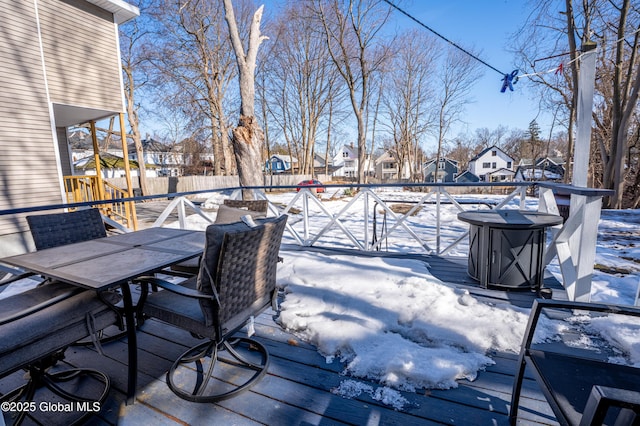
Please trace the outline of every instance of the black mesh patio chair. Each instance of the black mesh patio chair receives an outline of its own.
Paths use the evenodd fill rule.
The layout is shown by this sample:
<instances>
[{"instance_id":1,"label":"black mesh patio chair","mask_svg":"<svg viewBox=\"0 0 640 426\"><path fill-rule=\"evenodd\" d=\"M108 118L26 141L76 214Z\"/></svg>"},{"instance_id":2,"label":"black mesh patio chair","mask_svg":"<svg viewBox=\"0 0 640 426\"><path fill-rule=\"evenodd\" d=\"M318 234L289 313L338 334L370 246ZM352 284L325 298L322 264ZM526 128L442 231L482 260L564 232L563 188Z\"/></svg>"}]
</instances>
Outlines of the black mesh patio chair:
<instances>
[{"instance_id":1,"label":"black mesh patio chair","mask_svg":"<svg viewBox=\"0 0 640 426\"><path fill-rule=\"evenodd\" d=\"M71 212L36 215L26 217L37 251L38 250L105 237L107 236L106 229L99 210L95 208L72 211Z\"/></svg>"},{"instance_id":2,"label":"black mesh patio chair","mask_svg":"<svg viewBox=\"0 0 640 426\"><path fill-rule=\"evenodd\" d=\"M36 250L40 250L48 248L107 236L105 227L98 209L87 209L66 213L45 214L26 217L35 246ZM0 288L5 287L10 284L30 277L37 280L34 273L12 270L0 279Z\"/></svg>"},{"instance_id":3,"label":"black mesh patio chair","mask_svg":"<svg viewBox=\"0 0 640 426\"><path fill-rule=\"evenodd\" d=\"M625 316L635 317L635 325L640 315L640 308L624 306L593 303L538 299L534 302L523 341L512 394L510 413L510 421L512 425L527 421L526 417L530 409L519 410L520 397L522 393L525 369L532 373L560 425L640 425L640 367L609 362L609 355L578 348L573 344L566 344L561 341L534 343L534 335L544 313L552 318L562 318L574 315L574 310L584 317L614 314L621 319ZM523 418L518 418L520 410Z\"/></svg>"},{"instance_id":4,"label":"black mesh patio chair","mask_svg":"<svg viewBox=\"0 0 640 426\"><path fill-rule=\"evenodd\" d=\"M41 393L45 387L64 401L74 405L78 402L104 402L110 389L110 381L107 375L94 369L80 368L67 369L55 364L64 358L65 349L70 345L120 321L118 314L105 302L116 303L119 295L110 293L100 297L93 291L76 288L54 281L0 300L0 378L4 378L21 369L27 372L27 380L12 390L0 396L0 402L40 403L52 401L52 395ZM39 411L22 410L4 413L6 424L20 424L29 417L29 423L42 424L43 420L36 417L46 414ZM87 412L68 413L70 417L59 420L70 425L83 420L91 413ZM12 383L17 378L12 376Z\"/></svg>"},{"instance_id":5,"label":"black mesh patio chair","mask_svg":"<svg viewBox=\"0 0 640 426\"><path fill-rule=\"evenodd\" d=\"M1 396L1 401L33 401L37 390L43 386L68 401L104 401L109 390L110 382L108 376L94 369L74 369L50 372L59 360L63 359L66 348L90 336L87 341L99 345L97 336L104 328L114 325L122 327L122 320L114 306L119 300L119 294L110 292L98 293L53 280L45 280L42 285L0 300L0 378L22 369L28 372L28 382ZM59 213L28 216L27 220L37 250L94 239L106 236L105 228L98 209L89 209L66 213ZM88 394L75 393L87 376L94 378L98 383ZM25 419L26 411L9 419L11 424L19 424ZM79 413L79 422L87 417L87 413Z\"/></svg>"},{"instance_id":6,"label":"black mesh patio chair","mask_svg":"<svg viewBox=\"0 0 640 426\"><path fill-rule=\"evenodd\" d=\"M224 205L234 208L242 209L246 209L255 212L260 212L266 216L268 209L268 200L264 199L256 200L228 199L225 199L223 202Z\"/></svg>"},{"instance_id":7,"label":"black mesh patio chair","mask_svg":"<svg viewBox=\"0 0 640 426\"><path fill-rule=\"evenodd\" d=\"M41 250L49 248L107 237L107 232L99 208L90 208L69 212L34 215L26 217L36 249ZM94 339L81 341L73 343L79 345L85 345L106 343L123 337L125 333L123 324L119 323L120 332L113 334L108 338L102 337L102 331L98 332L98 342Z\"/></svg>"},{"instance_id":8,"label":"black mesh patio chair","mask_svg":"<svg viewBox=\"0 0 640 426\"><path fill-rule=\"evenodd\" d=\"M242 216L249 214L254 218L262 218L267 216L268 208L268 200L263 199L259 200L247 200L225 199L222 206L220 205L214 224L226 224L240 221ZM200 257L196 257L172 266L169 270L185 276L197 275L199 270Z\"/></svg>"},{"instance_id":9,"label":"black mesh patio chair","mask_svg":"<svg viewBox=\"0 0 640 426\"><path fill-rule=\"evenodd\" d=\"M286 224L287 215L274 218L250 220L229 224L210 225L206 231L206 244L198 276L177 285L152 277L140 278L145 296L147 284L155 284L164 290L149 294L142 307L145 314L188 331L193 335L207 340L188 350L175 361L167 373L167 384L172 391L185 400L200 402L211 402L230 398L254 385L266 372L269 360L268 352L262 344L248 337L237 336L237 332L274 301L276 285L276 272L282 235ZM227 383L231 376L233 384Z\"/></svg>"}]
</instances>

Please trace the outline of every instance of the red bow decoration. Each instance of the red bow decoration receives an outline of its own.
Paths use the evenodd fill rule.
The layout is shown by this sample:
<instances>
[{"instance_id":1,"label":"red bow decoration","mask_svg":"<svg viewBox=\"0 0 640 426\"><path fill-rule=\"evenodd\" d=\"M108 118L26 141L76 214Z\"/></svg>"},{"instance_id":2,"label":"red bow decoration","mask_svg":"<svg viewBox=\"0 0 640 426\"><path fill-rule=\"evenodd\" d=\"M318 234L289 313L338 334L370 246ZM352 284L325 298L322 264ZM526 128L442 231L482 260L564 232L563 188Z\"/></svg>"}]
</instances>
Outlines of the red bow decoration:
<instances>
[{"instance_id":1,"label":"red bow decoration","mask_svg":"<svg viewBox=\"0 0 640 426\"><path fill-rule=\"evenodd\" d=\"M555 71L556 76L557 74L561 74L562 76L563 72L563 63L561 63Z\"/></svg>"}]
</instances>

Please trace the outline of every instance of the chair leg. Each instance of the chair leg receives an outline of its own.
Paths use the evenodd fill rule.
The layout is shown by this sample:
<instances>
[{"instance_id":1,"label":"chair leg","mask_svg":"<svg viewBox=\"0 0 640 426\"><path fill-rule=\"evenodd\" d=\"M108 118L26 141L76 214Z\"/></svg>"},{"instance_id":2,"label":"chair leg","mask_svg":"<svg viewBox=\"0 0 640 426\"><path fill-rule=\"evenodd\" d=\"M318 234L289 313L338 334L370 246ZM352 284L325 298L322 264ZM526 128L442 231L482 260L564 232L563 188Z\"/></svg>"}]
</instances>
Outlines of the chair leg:
<instances>
[{"instance_id":1,"label":"chair leg","mask_svg":"<svg viewBox=\"0 0 640 426\"><path fill-rule=\"evenodd\" d=\"M56 354L28 367L28 379L27 383L7 393L0 398L1 402L16 402L20 401L29 402L34 401L38 389L45 387L61 398L71 403L92 403L97 402L101 405L106 399L110 390L110 378L102 372L92 369L71 369L52 373L48 371L62 356ZM81 379L88 376L101 382L100 393L91 397L85 397L71 393L62 387L61 384ZM21 425L29 411L20 411L13 417L9 419L12 425ZM79 417L67 423L71 425L82 424L93 412L85 409ZM73 405L74 411L80 406ZM86 405L91 409L94 405Z\"/></svg>"},{"instance_id":2,"label":"chair leg","mask_svg":"<svg viewBox=\"0 0 640 426\"><path fill-rule=\"evenodd\" d=\"M269 362L268 352L264 346L255 340L241 337L217 343L210 341L205 342L190 349L178 358L167 373L167 383L170 389L181 398L194 402L213 402L228 399L248 389L255 384L266 374ZM246 370L251 376L240 383L235 382L239 370ZM228 372L232 368L235 374L228 374L235 379L226 380L220 373ZM206 358L210 360L206 369L202 362ZM258 362L249 358L259 358ZM223 357L226 352L229 356Z\"/></svg>"}]
</instances>

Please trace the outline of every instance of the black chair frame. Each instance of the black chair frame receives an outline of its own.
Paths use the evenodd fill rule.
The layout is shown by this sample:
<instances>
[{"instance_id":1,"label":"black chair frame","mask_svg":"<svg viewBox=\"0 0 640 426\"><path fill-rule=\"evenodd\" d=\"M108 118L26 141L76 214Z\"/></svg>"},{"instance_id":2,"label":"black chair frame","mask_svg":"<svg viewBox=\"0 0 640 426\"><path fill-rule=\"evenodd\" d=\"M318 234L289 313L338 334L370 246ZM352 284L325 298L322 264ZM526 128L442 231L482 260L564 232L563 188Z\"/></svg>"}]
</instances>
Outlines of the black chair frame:
<instances>
[{"instance_id":1,"label":"black chair frame","mask_svg":"<svg viewBox=\"0 0 640 426\"><path fill-rule=\"evenodd\" d=\"M636 307L541 299L536 299L533 305L520 352L518 366L512 393L510 416L510 424L515 425L518 419L519 404L526 366L529 367L554 413L558 422L562 425L600 425L606 415L617 416L616 425L640 423L640 369L625 365L613 364L600 359L589 357L571 348L555 346L545 349L542 345L532 347L533 337L543 311L548 310L556 314L570 309L585 313L626 315L640 318L640 308ZM619 408L618 412L608 413L611 408Z\"/></svg>"},{"instance_id":2,"label":"black chair frame","mask_svg":"<svg viewBox=\"0 0 640 426\"><path fill-rule=\"evenodd\" d=\"M251 228L243 223L209 226L207 230L207 241L199 275L180 284L174 284L155 277L143 277L137 280L142 285L142 311L149 316L175 325L188 331L193 335L207 340L184 352L173 364L167 373L167 384L174 393L184 399L195 402L215 402L233 397L255 385L266 373L269 363L269 355L265 346L252 338L236 335L252 318L273 304L276 297L275 274L279 257L279 248L287 217L283 216L276 218L256 219L258 226ZM240 382L228 387L209 385L214 377L214 369L219 365L223 368L239 368L245 376ZM182 385L176 380L178 368L193 363L196 377L190 385ZM206 275L213 280L212 294L196 289L198 284ZM150 295L148 285L155 285L164 290ZM206 358L210 359L208 366L202 361Z\"/></svg>"},{"instance_id":3,"label":"black chair frame","mask_svg":"<svg viewBox=\"0 0 640 426\"><path fill-rule=\"evenodd\" d=\"M92 332L91 327L97 327L95 331L109 325L117 323L118 317L108 305L99 300L92 291L67 286L57 281L3 299L0 303L6 303L8 308L6 314L0 317L0 335L7 340L9 335L20 340L23 335L29 335L34 328L47 324L55 325L50 332L37 332L37 349L30 350L31 346L24 341L9 352L4 351L0 365L3 377L21 369L26 371L27 382L0 396L0 402L33 402L38 389L45 387L62 399L72 402L104 402L109 392L111 384L107 374L91 368L74 368L57 371L53 369L59 361L63 360L65 349L77 339L83 338ZM99 390L90 397L84 397L71 391L88 378L99 382ZM5 414L13 425L20 425L31 414L26 410ZM68 419L69 424L81 424L93 413L82 411L74 420ZM116 302L112 297L110 303ZM46 336L50 333L55 336ZM85 315L83 309L87 310Z\"/></svg>"}]
</instances>

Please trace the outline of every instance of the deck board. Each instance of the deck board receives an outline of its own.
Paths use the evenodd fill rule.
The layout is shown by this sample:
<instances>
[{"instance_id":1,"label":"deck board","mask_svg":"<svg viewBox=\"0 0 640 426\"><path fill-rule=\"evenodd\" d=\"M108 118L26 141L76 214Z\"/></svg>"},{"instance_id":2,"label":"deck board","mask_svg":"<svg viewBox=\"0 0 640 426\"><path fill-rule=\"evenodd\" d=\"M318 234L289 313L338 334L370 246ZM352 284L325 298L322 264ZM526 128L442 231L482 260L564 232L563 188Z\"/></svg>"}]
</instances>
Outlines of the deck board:
<instances>
[{"instance_id":1,"label":"deck board","mask_svg":"<svg viewBox=\"0 0 640 426\"><path fill-rule=\"evenodd\" d=\"M490 354L496 363L480 373L475 381L460 380L458 388L446 390L420 390L414 393L402 392L408 403L403 410L396 410L372 399L366 392L349 400L331 392L349 377L342 375L343 365L338 361L327 363L314 347L280 328L274 320L274 311L268 310L256 318L256 338L268 348L271 360L267 375L249 391L234 398L214 404L197 404L180 399L171 392L165 382L165 374L174 359L198 341L187 332L154 320L147 320L138 332L139 358L138 386L136 403L128 406L124 403L127 383L127 352L126 337L103 346L105 356L100 356L92 346L68 348L64 362L70 365L96 368L107 373L112 379L112 390L100 413L88 420L90 425L197 425L201 424L270 425L314 425L371 424L398 425L421 424L508 425L508 413L517 360L517 354L501 353ZM475 296L485 301L530 307L536 295L528 291L503 291L482 289L466 274L465 259L418 256L428 263L433 274L441 280L469 290ZM520 411L520 424L557 424L549 406L535 382L527 372L523 387ZM558 282L547 276L546 285L554 287L554 298L563 296ZM356 379L377 389L379 385Z\"/></svg>"}]
</instances>

